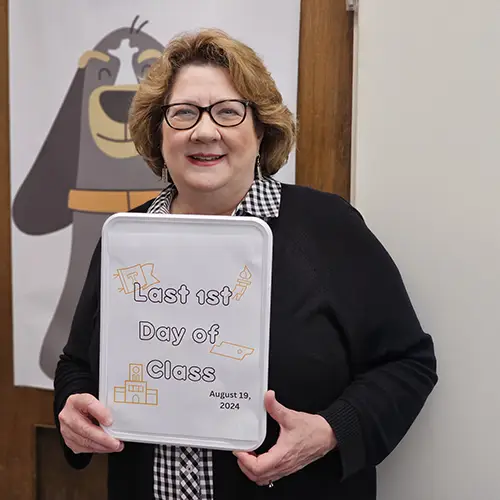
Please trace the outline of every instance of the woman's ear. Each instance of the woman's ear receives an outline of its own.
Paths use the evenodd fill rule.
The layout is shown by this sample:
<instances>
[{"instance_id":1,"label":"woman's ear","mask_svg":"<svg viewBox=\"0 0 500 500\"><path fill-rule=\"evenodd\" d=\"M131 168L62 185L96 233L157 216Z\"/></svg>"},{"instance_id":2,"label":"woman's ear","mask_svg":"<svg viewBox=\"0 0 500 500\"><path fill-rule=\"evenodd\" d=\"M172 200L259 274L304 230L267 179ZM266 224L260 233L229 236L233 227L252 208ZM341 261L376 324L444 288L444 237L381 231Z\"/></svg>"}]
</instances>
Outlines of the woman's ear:
<instances>
[{"instance_id":1,"label":"woman's ear","mask_svg":"<svg viewBox=\"0 0 500 500\"><path fill-rule=\"evenodd\" d=\"M258 143L259 149L259 151L264 137L265 128L263 124L259 123L257 123L256 126L256 132Z\"/></svg>"}]
</instances>

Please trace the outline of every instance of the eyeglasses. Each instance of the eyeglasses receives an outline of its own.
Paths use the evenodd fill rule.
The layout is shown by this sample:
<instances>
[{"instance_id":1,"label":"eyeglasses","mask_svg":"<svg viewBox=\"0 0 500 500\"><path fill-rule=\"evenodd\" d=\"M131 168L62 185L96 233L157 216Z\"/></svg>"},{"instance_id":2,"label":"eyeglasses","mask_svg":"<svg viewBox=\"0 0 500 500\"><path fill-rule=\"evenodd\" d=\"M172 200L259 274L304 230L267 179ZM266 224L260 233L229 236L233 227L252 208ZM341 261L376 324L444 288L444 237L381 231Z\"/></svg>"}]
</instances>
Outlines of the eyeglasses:
<instances>
[{"instance_id":1,"label":"eyeglasses","mask_svg":"<svg viewBox=\"0 0 500 500\"><path fill-rule=\"evenodd\" d=\"M198 106L190 103L178 103L160 106L168 126L177 130L187 130L194 127L200 120L203 113L207 112L215 124L224 127L233 127L239 125L245 120L247 112L247 108L253 104L250 101L234 99L221 101L205 107Z\"/></svg>"}]
</instances>

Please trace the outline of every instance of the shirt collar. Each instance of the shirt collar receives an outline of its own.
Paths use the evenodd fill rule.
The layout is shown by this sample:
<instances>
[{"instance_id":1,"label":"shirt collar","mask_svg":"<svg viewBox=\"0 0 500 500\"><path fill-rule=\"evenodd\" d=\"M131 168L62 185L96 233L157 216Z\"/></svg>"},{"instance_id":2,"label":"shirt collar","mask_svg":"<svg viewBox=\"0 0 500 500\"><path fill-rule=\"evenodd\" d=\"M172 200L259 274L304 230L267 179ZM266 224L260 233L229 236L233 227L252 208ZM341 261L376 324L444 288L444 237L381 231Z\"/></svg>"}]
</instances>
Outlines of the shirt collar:
<instances>
[{"instance_id":1,"label":"shirt collar","mask_svg":"<svg viewBox=\"0 0 500 500\"><path fill-rule=\"evenodd\" d=\"M254 180L249 190L243 199L236 208L233 215L240 216L248 215L257 217L265 220L278 217L281 203L281 183L271 177L267 176ZM173 200L177 194L177 189L174 184L169 184L157 197L153 202L148 211L150 213L158 213L169 214L171 205Z\"/></svg>"}]
</instances>

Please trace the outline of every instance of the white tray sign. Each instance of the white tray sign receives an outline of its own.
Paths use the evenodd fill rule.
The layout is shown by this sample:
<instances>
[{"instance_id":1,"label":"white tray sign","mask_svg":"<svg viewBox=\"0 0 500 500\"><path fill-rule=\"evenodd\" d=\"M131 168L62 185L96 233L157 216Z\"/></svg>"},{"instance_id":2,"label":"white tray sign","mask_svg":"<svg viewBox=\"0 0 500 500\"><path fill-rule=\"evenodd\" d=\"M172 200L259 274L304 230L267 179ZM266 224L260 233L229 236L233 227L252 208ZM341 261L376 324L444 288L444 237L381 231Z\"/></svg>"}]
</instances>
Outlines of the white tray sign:
<instances>
[{"instance_id":1,"label":"white tray sign","mask_svg":"<svg viewBox=\"0 0 500 500\"><path fill-rule=\"evenodd\" d=\"M256 449L263 441L266 431L266 414L262 400L267 389L272 251L272 234L266 223L256 218L137 214L115 214L106 221L102 233L100 374L100 400L111 409L114 422L107 432L122 440L233 450Z\"/></svg>"}]
</instances>

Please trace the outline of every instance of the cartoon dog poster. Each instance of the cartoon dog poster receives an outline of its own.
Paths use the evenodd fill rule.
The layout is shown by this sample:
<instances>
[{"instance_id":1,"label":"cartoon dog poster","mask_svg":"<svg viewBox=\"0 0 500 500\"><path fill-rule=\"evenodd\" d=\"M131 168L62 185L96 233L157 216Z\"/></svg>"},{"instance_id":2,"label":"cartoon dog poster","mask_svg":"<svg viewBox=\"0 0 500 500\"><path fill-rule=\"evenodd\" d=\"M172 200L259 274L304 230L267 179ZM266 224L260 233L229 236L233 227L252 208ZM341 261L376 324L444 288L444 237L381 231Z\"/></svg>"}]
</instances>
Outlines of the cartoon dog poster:
<instances>
[{"instance_id":1,"label":"cartoon dog poster","mask_svg":"<svg viewBox=\"0 0 500 500\"><path fill-rule=\"evenodd\" d=\"M147 21L142 22L137 15L129 26L120 28L106 35L91 49L82 54L73 80L52 127L29 173L15 196L12 209L13 221L20 231L32 235L44 235L72 225L72 241L69 267L65 284L52 320L44 337L39 360L40 366L44 373L52 377L62 349L67 340L72 318L86 275L89 263L104 221L110 214L127 211L156 196L160 185L158 180L138 155L129 134L127 122L130 104L139 82L153 61L161 55L162 45L145 31Z\"/></svg>"},{"instance_id":2,"label":"cartoon dog poster","mask_svg":"<svg viewBox=\"0 0 500 500\"><path fill-rule=\"evenodd\" d=\"M80 2L15 0L9 2L10 155L14 369L14 385L52 389L54 371L63 347L67 341L71 323L86 275L92 253L100 236L103 223L113 213L126 211L150 199L166 185L153 174L136 152L127 127L129 105L140 80L171 38L180 33L205 27L221 29L248 44L260 54L271 71L289 108L296 113L300 14L300 0L255 0L250 3L246 0L182 0L144 0L137 10L137 2L118 0ZM292 155L287 165L276 177L285 182L294 183L296 158Z\"/></svg>"}]
</instances>

